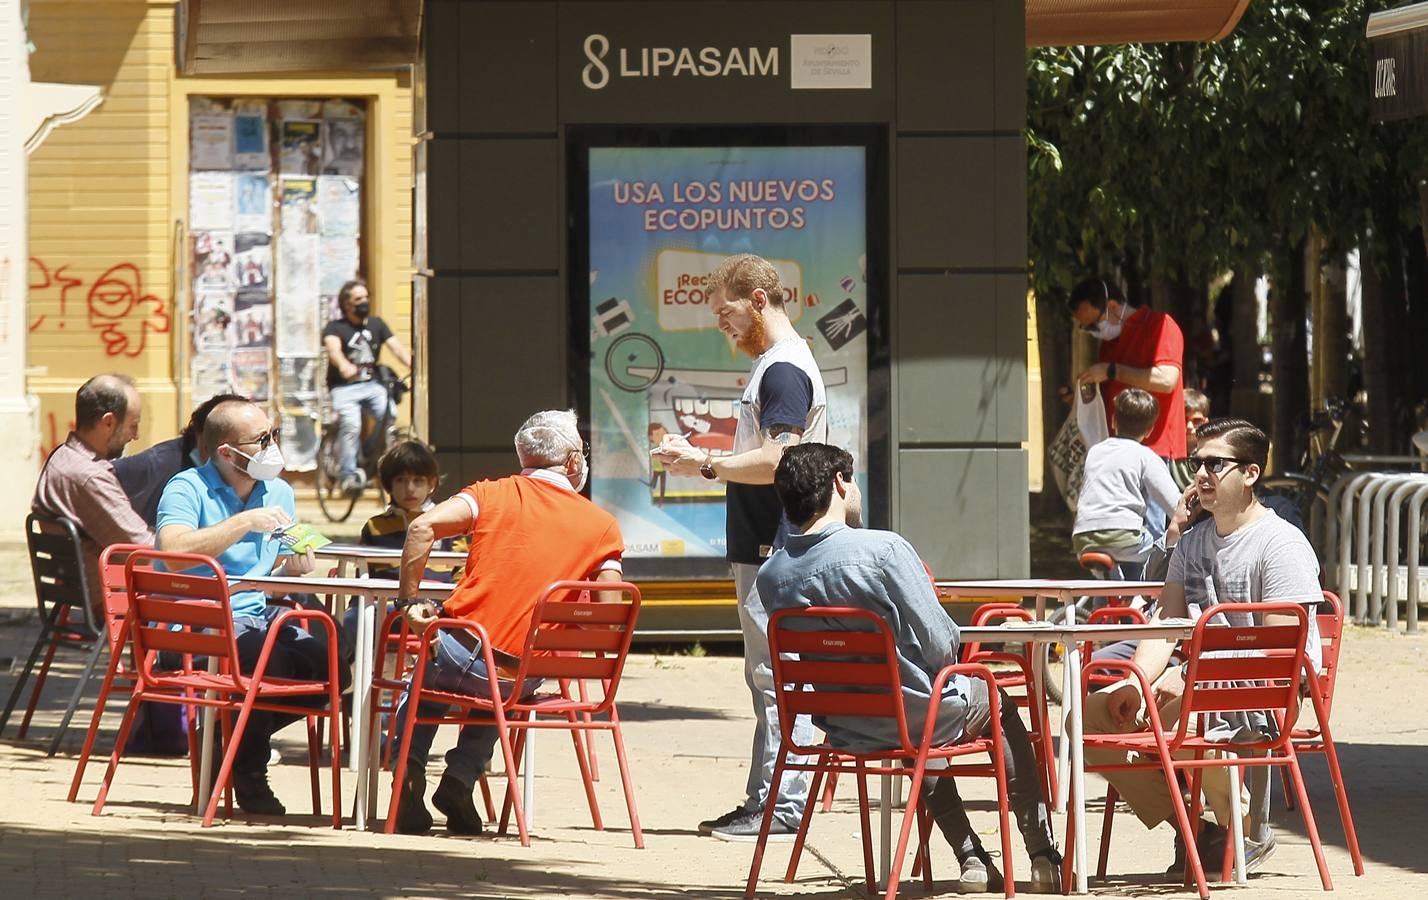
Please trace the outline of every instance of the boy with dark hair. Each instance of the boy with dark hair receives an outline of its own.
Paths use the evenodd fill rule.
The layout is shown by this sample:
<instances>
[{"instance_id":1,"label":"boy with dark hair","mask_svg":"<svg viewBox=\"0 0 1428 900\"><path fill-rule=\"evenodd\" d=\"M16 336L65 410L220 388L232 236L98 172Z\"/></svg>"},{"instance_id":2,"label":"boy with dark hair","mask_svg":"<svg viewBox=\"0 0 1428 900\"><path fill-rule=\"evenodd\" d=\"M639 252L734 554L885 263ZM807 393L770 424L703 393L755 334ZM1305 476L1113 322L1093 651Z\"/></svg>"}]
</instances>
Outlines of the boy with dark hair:
<instances>
[{"instance_id":1,"label":"boy with dark hair","mask_svg":"<svg viewBox=\"0 0 1428 900\"><path fill-rule=\"evenodd\" d=\"M1142 442L1150 432L1159 414L1157 399L1145 391L1130 387L1115 396L1113 419L1115 435L1090 447L1084 463L1084 477L1073 532L1073 551L1078 555L1092 549L1107 553L1122 563L1122 576L1136 579L1165 518L1152 509L1171 510L1178 502L1180 493L1163 461ZM1147 521L1152 514L1161 518L1159 522Z\"/></svg>"},{"instance_id":2,"label":"boy with dark hair","mask_svg":"<svg viewBox=\"0 0 1428 900\"><path fill-rule=\"evenodd\" d=\"M359 542L364 545L401 550L404 544L410 523L418 516L434 506L431 497L439 485L440 477L439 464L431 449L419 441L407 440L395 444L384 453L378 463L378 475L383 489L391 500L386 510L370 518L361 530ZM398 578L398 566L371 570L372 577ZM427 579L451 581L451 572L427 571ZM450 550L453 543L449 539L439 543L435 549Z\"/></svg>"}]
</instances>

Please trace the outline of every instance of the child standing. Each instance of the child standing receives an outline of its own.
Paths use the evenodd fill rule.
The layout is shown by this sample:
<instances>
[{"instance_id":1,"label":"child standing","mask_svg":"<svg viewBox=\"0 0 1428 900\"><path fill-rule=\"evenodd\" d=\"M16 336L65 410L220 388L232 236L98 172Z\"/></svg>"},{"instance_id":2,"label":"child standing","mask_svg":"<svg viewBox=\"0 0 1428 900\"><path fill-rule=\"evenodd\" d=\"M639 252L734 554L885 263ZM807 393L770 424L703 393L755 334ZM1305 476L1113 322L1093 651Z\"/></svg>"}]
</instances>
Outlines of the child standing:
<instances>
[{"instance_id":1,"label":"child standing","mask_svg":"<svg viewBox=\"0 0 1428 900\"><path fill-rule=\"evenodd\" d=\"M1158 402L1146 391L1130 387L1116 395L1113 408L1113 424L1115 435L1090 447L1084 462L1084 475L1073 532L1073 551L1078 555L1087 550L1099 550L1122 562L1122 576L1132 579L1137 578L1157 532L1163 531L1164 522L1148 522L1148 514L1163 518L1164 511L1173 510L1181 496L1163 460L1140 442L1149 434L1158 417Z\"/></svg>"}]
</instances>

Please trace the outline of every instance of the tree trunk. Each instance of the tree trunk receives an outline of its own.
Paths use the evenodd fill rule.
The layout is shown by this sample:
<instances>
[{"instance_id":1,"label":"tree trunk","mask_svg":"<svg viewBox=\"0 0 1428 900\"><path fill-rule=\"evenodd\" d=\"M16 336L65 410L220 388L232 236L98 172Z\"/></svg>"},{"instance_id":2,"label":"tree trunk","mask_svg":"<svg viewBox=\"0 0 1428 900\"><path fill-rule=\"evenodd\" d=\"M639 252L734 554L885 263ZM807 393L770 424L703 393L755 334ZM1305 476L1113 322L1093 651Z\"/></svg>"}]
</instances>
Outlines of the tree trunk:
<instances>
[{"instance_id":1,"label":"tree trunk","mask_svg":"<svg viewBox=\"0 0 1428 900\"><path fill-rule=\"evenodd\" d=\"M1364 389L1366 393L1369 433L1369 449L1373 452L1386 452L1392 418L1391 393L1391 371L1388 307L1401 295L1401 263L1397 262L1395 252L1378 254L1366 247L1362 254L1362 315L1363 345L1361 361ZM1384 236L1387 240L1393 232L1385 232Z\"/></svg>"},{"instance_id":2,"label":"tree trunk","mask_svg":"<svg viewBox=\"0 0 1428 900\"><path fill-rule=\"evenodd\" d=\"M1346 369L1348 350L1347 325L1347 276L1344 260L1340 258L1324 266L1323 300L1319 317L1314 324L1314 349L1316 366L1320 374L1319 388L1321 395L1317 401L1333 398L1344 398L1347 390Z\"/></svg>"},{"instance_id":3,"label":"tree trunk","mask_svg":"<svg viewBox=\"0 0 1428 900\"><path fill-rule=\"evenodd\" d=\"M1278 276L1271 292L1270 313L1273 355L1272 360L1273 406L1271 437L1272 446L1271 471L1280 472L1296 469L1303 449L1299 446L1298 423L1308 408L1308 365L1306 319L1308 299L1305 275L1307 240L1302 238L1277 261Z\"/></svg>"},{"instance_id":4,"label":"tree trunk","mask_svg":"<svg viewBox=\"0 0 1428 900\"><path fill-rule=\"evenodd\" d=\"M1218 415L1228 414L1252 420L1259 420L1262 414L1260 387L1260 373L1264 361L1258 333L1258 299L1255 292L1256 284L1260 276L1259 267L1244 267L1236 276L1232 285L1232 312L1229 318L1232 336L1233 384L1230 395L1229 409L1216 411Z\"/></svg>"}]
</instances>

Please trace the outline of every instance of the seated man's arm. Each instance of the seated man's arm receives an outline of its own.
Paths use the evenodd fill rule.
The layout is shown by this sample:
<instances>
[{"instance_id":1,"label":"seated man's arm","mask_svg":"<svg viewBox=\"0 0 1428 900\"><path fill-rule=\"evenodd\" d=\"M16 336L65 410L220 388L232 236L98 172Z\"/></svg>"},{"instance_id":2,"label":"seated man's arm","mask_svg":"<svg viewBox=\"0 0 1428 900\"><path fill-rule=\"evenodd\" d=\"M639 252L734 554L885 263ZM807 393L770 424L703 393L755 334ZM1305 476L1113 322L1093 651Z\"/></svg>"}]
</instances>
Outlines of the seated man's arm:
<instances>
[{"instance_id":1,"label":"seated man's arm","mask_svg":"<svg viewBox=\"0 0 1428 900\"><path fill-rule=\"evenodd\" d=\"M618 568L602 568L596 574L594 580L600 582L616 582L623 581L624 576L622 570ZM600 591L593 594L597 602L608 603L620 602L624 595L622 591Z\"/></svg>"},{"instance_id":2,"label":"seated man's arm","mask_svg":"<svg viewBox=\"0 0 1428 900\"><path fill-rule=\"evenodd\" d=\"M919 557L909 543L896 540L882 568L882 579L889 603L912 630L922 651L924 670L933 677L944 667L958 662L959 644L953 621L939 603L936 592Z\"/></svg>"},{"instance_id":3,"label":"seated man's arm","mask_svg":"<svg viewBox=\"0 0 1428 900\"><path fill-rule=\"evenodd\" d=\"M210 525L202 525L202 504L197 487L177 477L165 489L160 500L158 512L158 546L162 551L218 556L250 532L269 532L291 523L291 516L279 507L257 507L243 511L224 520Z\"/></svg>"},{"instance_id":4,"label":"seated man's arm","mask_svg":"<svg viewBox=\"0 0 1428 900\"><path fill-rule=\"evenodd\" d=\"M463 492L444 501L416 518L408 528L401 559L399 581L399 595L408 599L419 589L433 545L443 538L470 532L474 526L478 512L474 498ZM408 619L414 627L422 628L436 617L436 606L430 603L415 603L407 607Z\"/></svg>"},{"instance_id":5,"label":"seated man's arm","mask_svg":"<svg viewBox=\"0 0 1428 900\"><path fill-rule=\"evenodd\" d=\"M1161 704L1179 695L1183 688L1178 669L1166 671L1175 647L1175 641L1149 639L1139 641L1132 662L1142 670L1153 688L1155 697L1143 699ZM1172 557L1171 569L1152 617L1153 624L1168 618L1186 618L1188 613L1183 583L1168 580L1176 576L1177 564L1176 557ZM1110 692L1108 703L1111 717L1118 725L1125 726L1134 721L1143 700L1139 683L1131 681ZM1179 576L1183 578L1183 567Z\"/></svg>"}]
</instances>

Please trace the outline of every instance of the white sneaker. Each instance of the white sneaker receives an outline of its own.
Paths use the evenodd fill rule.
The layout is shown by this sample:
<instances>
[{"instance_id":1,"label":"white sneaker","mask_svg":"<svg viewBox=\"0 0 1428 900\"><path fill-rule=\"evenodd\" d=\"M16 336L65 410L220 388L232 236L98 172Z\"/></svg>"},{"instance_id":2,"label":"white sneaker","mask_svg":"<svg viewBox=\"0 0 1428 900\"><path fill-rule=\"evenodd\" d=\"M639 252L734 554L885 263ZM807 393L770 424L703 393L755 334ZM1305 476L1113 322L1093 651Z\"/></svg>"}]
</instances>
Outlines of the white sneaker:
<instances>
[{"instance_id":1,"label":"white sneaker","mask_svg":"<svg viewBox=\"0 0 1428 900\"><path fill-rule=\"evenodd\" d=\"M1034 856L1031 861L1030 889L1032 893L1061 893L1061 871L1062 857L1055 849L1049 849Z\"/></svg>"}]
</instances>

